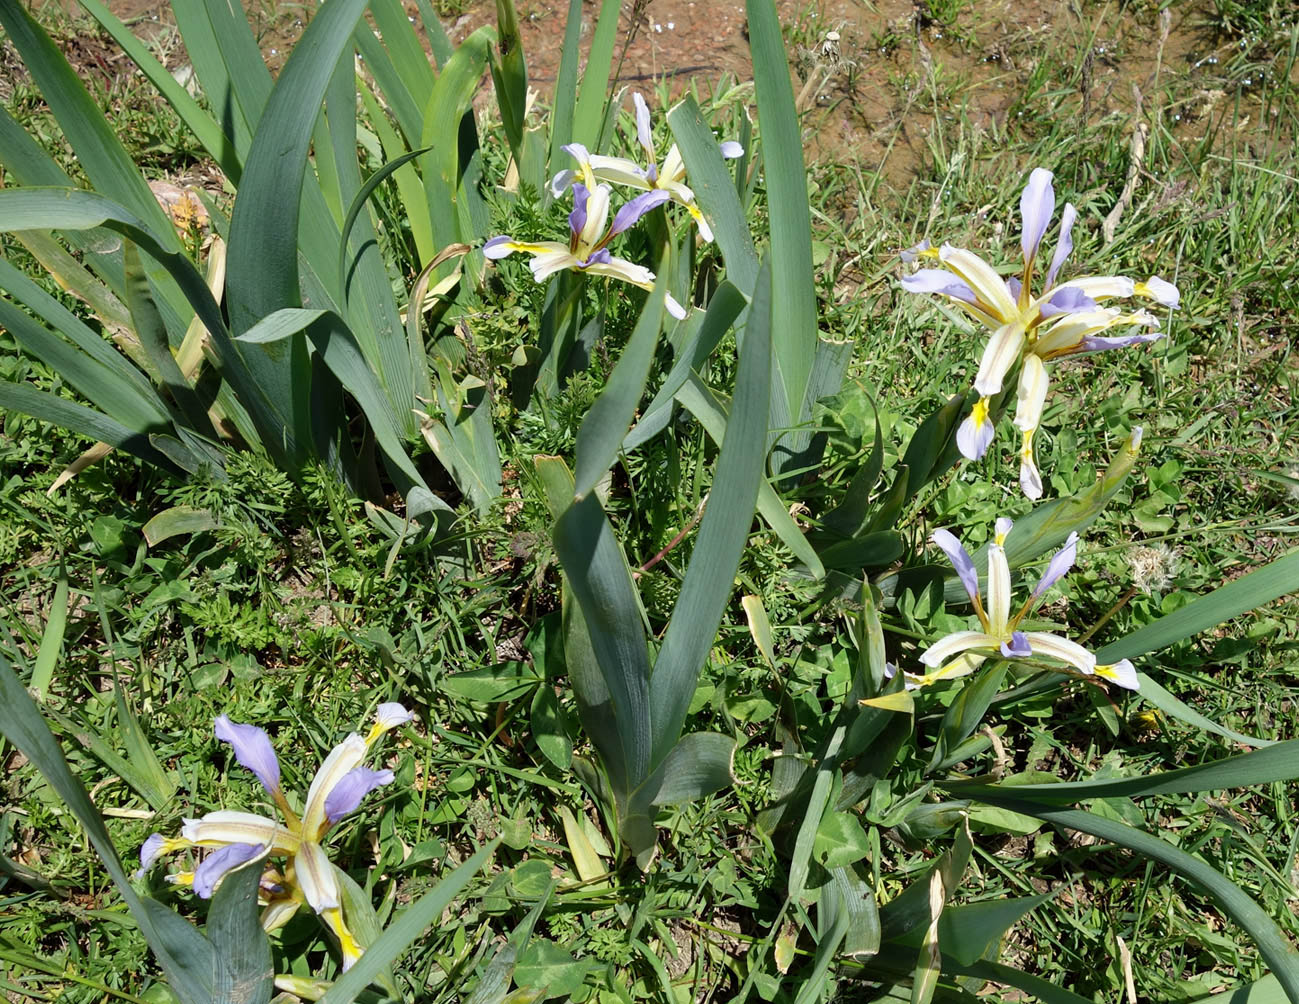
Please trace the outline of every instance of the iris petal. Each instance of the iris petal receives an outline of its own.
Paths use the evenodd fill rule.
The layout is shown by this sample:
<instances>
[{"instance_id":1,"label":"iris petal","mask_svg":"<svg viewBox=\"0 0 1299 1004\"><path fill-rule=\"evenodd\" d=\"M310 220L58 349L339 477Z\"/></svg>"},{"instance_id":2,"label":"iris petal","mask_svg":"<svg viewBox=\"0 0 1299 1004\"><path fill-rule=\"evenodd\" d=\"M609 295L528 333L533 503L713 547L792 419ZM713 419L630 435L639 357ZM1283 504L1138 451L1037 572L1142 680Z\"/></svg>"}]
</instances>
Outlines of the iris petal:
<instances>
[{"instance_id":1,"label":"iris petal","mask_svg":"<svg viewBox=\"0 0 1299 1004\"><path fill-rule=\"evenodd\" d=\"M1067 539L1064 546L1053 556L1032 594L1033 601L1039 599L1058 581L1070 570L1076 559L1078 536L1077 532L1072 532Z\"/></svg>"},{"instance_id":2,"label":"iris petal","mask_svg":"<svg viewBox=\"0 0 1299 1004\"><path fill-rule=\"evenodd\" d=\"M955 535L945 529L936 529L931 536L931 540L944 552L954 567L959 578L973 602L978 602L978 574L971 557Z\"/></svg>"},{"instance_id":3,"label":"iris petal","mask_svg":"<svg viewBox=\"0 0 1299 1004\"><path fill-rule=\"evenodd\" d=\"M331 825L344 816L356 810L366 795L376 788L391 783L394 775L392 770L375 771L359 765L342 778L325 799L325 817Z\"/></svg>"},{"instance_id":4,"label":"iris petal","mask_svg":"<svg viewBox=\"0 0 1299 1004\"><path fill-rule=\"evenodd\" d=\"M1049 225L1055 207L1055 196L1052 184L1053 173L1043 168L1034 168L1021 197L1020 207L1022 220L1022 231L1021 244L1025 262L1031 262L1035 257L1042 238Z\"/></svg>"},{"instance_id":5,"label":"iris petal","mask_svg":"<svg viewBox=\"0 0 1299 1004\"><path fill-rule=\"evenodd\" d=\"M280 790L280 767L269 738L265 731L255 726L235 723L223 714L216 718L214 725L216 738L231 745L237 762L254 773L267 791L273 795Z\"/></svg>"},{"instance_id":6,"label":"iris petal","mask_svg":"<svg viewBox=\"0 0 1299 1004\"><path fill-rule=\"evenodd\" d=\"M263 846L241 843L233 843L220 848L207 855L193 873L192 885L196 894L202 898L206 899L211 897L218 882L229 872L262 855L267 849Z\"/></svg>"}]
</instances>

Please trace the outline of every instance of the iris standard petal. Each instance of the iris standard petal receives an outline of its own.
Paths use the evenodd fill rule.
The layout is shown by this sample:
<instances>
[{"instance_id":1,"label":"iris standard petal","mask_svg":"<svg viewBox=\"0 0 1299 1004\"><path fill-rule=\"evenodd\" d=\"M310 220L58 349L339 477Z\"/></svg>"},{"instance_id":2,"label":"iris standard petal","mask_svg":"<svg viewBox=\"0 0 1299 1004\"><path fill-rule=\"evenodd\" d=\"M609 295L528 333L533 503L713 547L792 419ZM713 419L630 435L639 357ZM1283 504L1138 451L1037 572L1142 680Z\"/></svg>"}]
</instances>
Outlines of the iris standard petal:
<instances>
[{"instance_id":1,"label":"iris standard petal","mask_svg":"<svg viewBox=\"0 0 1299 1004\"><path fill-rule=\"evenodd\" d=\"M204 899L211 898L217 884L227 873L263 855L268 848L251 844L236 843L226 845L208 854L193 873L192 884L195 893Z\"/></svg>"},{"instance_id":2,"label":"iris standard petal","mask_svg":"<svg viewBox=\"0 0 1299 1004\"><path fill-rule=\"evenodd\" d=\"M687 315L687 309L682 305L670 294L665 294L665 307L668 313L677 320L684 320Z\"/></svg>"},{"instance_id":3,"label":"iris standard petal","mask_svg":"<svg viewBox=\"0 0 1299 1004\"><path fill-rule=\"evenodd\" d=\"M1078 536L1077 532L1071 532L1064 545L1052 558L1032 594L1033 601L1039 599L1070 570L1076 559Z\"/></svg>"},{"instance_id":4,"label":"iris standard petal","mask_svg":"<svg viewBox=\"0 0 1299 1004\"><path fill-rule=\"evenodd\" d=\"M1096 665L1095 656L1082 646L1070 640L1053 634L1038 632L1026 632L1026 636L1033 650L1034 655L1058 660L1072 666L1084 674L1091 675Z\"/></svg>"},{"instance_id":5,"label":"iris standard petal","mask_svg":"<svg viewBox=\"0 0 1299 1004\"><path fill-rule=\"evenodd\" d=\"M974 383L974 387L981 397L990 397L1001 392L1006 374L1018 360L1025 341L1024 324L1017 320L1003 325L994 332L986 345Z\"/></svg>"},{"instance_id":6,"label":"iris standard petal","mask_svg":"<svg viewBox=\"0 0 1299 1004\"><path fill-rule=\"evenodd\" d=\"M1025 262L1031 262L1035 257L1041 241L1050 223L1055 204L1055 196L1052 184L1053 173L1043 168L1034 168L1021 197L1020 206L1022 225L1021 245Z\"/></svg>"},{"instance_id":7,"label":"iris standard petal","mask_svg":"<svg viewBox=\"0 0 1299 1004\"><path fill-rule=\"evenodd\" d=\"M989 403L987 398L980 398L973 407L971 413L962 423L957 432L957 443L959 451L968 459L975 460L979 459L985 454L993 439L995 430L989 414Z\"/></svg>"},{"instance_id":8,"label":"iris standard petal","mask_svg":"<svg viewBox=\"0 0 1299 1004\"><path fill-rule=\"evenodd\" d=\"M1004 280L1008 292L1013 300L1018 301L1020 297L1023 287L1022 281L1018 277L1011 276Z\"/></svg>"},{"instance_id":9,"label":"iris standard petal","mask_svg":"<svg viewBox=\"0 0 1299 1004\"><path fill-rule=\"evenodd\" d=\"M1046 279L1045 288L1049 290L1053 286L1060 269L1072 251L1073 247L1071 232L1077 213L1076 208L1070 203L1066 203L1062 212L1059 236Z\"/></svg>"},{"instance_id":10,"label":"iris standard petal","mask_svg":"<svg viewBox=\"0 0 1299 1004\"><path fill-rule=\"evenodd\" d=\"M641 146L647 152L649 164L654 162L651 115L646 102L640 92L633 92L632 97L634 106L638 140Z\"/></svg>"},{"instance_id":11,"label":"iris standard petal","mask_svg":"<svg viewBox=\"0 0 1299 1004\"><path fill-rule=\"evenodd\" d=\"M1097 307L1097 303L1078 287L1063 287L1052 295L1049 299L1039 305L1039 314L1043 319L1063 314L1092 310Z\"/></svg>"},{"instance_id":12,"label":"iris standard petal","mask_svg":"<svg viewBox=\"0 0 1299 1004\"><path fill-rule=\"evenodd\" d=\"M1180 295L1178 289L1172 284L1153 276L1144 283L1137 283L1134 290L1136 294L1148 297L1165 306L1176 309L1180 306Z\"/></svg>"},{"instance_id":13,"label":"iris standard petal","mask_svg":"<svg viewBox=\"0 0 1299 1004\"><path fill-rule=\"evenodd\" d=\"M899 283L906 291L914 293L937 293L977 306L979 301L969 285L953 273L944 269L934 269L924 268L902 278Z\"/></svg>"},{"instance_id":14,"label":"iris standard petal","mask_svg":"<svg viewBox=\"0 0 1299 1004\"><path fill-rule=\"evenodd\" d=\"M289 830L274 821L252 813L229 810L217 810L197 819L186 819L181 829L181 837L192 844L207 847L213 847L233 843L248 843L260 845L270 845L275 853L292 853L298 846L299 838Z\"/></svg>"},{"instance_id":15,"label":"iris standard petal","mask_svg":"<svg viewBox=\"0 0 1299 1004\"><path fill-rule=\"evenodd\" d=\"M1000 650L1003 655L1009 658L1019 658L1026 657L1032 654L1031 646L1024 632L1014 631L1009 640L1001 643Z\"/></svg>"},{"instance_id":16,"label":"iris standard petal","mask_svg":"<svg viewBox=\"0 0 1299 1004\"><path fill-rule=\"evenodd\" d=\"M214 728L216 738L231 745L238 763L254 773L268 793L275 794L280 790L280 767L267 733L256 726L234 723L223 713L215 719Z\"/></svg>"},{"instance_id":17,"label":"iris standard petal","mask_svg":"<svg viewBox=\"0 0 1299 1004\"><path fill-rule=\"evenodd\" d=\"M931 536L931 540L942 550L954 567L961 582L973 602L979 603L978 574L971 557L955 535L945 529L936 529Z\"/></svg>"},{"instance_id":18,"label":"iris standard petal","mask_svg":"<svg viewBox=\"0 0 1299 1004\"><path fill-rule=\"evenodd\" d=\"M939 260L964 280L975 293L985 308L1003 323L1010 321L1018 315L1018 306L1011 297L1004 281L997 271L972 252L945 244L939 250Z\"/></svg>"},{"instance_id":19,"label":"iris standard petal","mask_svg":"<svg viewBox=\"0 0 1299 1004\"><path fill-rule=\"evenodd\" d=\"M1010 599L1011 591L1010 572L1004 548L999 541L1003 535L999 535L999 539L991 543L988 548L987 591L987 604L986 608L989 632L995 634L999 639L1005 635L1010 612Z\"/></svg>"},{"instance_id":20,"label":"iris standard petal","mask_svg":"<svg viewBox=\"0 0 1299 1004\"><path fill-rule=\"evenodd\" d=\"M391 783L394 775L392 770L375 771L359 765L342 778L325 799L325 817L331 825L346 815L356 810L366 795L376 788Z\"/></svg>"},{"instance_id":21,"label":"iris standard petal","mask_svg":"<svg viewBox=\"0 0 1299 1004\"><path fill-rule=\"evenodd\" d=\"M631 227L644 215L671 199L670 195L667 191L659 190L652 190L637 196L626 203L615 214L610 234L615 235L621 234Z\"/></svg>"},{"instance_id":22,"label":"iris standard petal","mask_svg":"<svg viewBox=\"0 0 1299 1004\"><path fill-rule=\"evenodd\" d=\"M575 240L580 240L587 223L588 216L587 207L590 200L590 190L583 184L579 182L572 183L573 207L569 215L570 232Z\"/></svg>"},{"instance_id":23,"label":"iris standard petal","mask_svg":"<svg viewBox=\"0 0 1299 1004\"><path fill-rule=\"evenodd\" d=\"M298 883L309 905L318 913L340 907L340 891L332 866L322 847L316 842L305 842L294 857L294 869Z\"/></svg>"},{"instance_id":24,"label":"iris standard petal","mask_svg":"<svg viewBox=\"0 0 1299 1004\"><path fill-rule=\"evenodd\" d=\"M352 733L331 751L316 774L309 789L302 822L304 835L310 840L317 836L325 827L325 802L329 795L344 777L362 762L369 748L359 735Z\"/></svg>"},{"instance_id":25,"label":"iris standard petal","mask_svg":"<svg viewBox=\"0 0 1299 1004\"><path fill-rule=\"evenodd\" d=\"M1099 664L1094 667L1095 675L1102 677L1124 688L1135 691L1139 690L1139 681L1133 664L1127 658L1113 664Z\"/></svg>"},{"instance_id":26,"label":"iris standard petal","mask_svg":"<svg viewBox=\"0 0 1299 1004\"><path fill-rule=\"evenodd\" d=\"M1000 640L988 633L968 630L955 632L946 636L926 649L920 656L920 662L927 666L942 665L961 653L972 649L997 650L1000 644Z\"/></svg>"},{"instance_id":27,"label":"iris standard petal","mask_svg":"<svg viewBox=\"0 0 1299 1004\"><path fill-rule=\"evenodd\" d=\"M719 143L719 150L723 159L737 159L743 156L744 152L744 147L737 141L730 140Z\"/></svg>"}]
</instances>

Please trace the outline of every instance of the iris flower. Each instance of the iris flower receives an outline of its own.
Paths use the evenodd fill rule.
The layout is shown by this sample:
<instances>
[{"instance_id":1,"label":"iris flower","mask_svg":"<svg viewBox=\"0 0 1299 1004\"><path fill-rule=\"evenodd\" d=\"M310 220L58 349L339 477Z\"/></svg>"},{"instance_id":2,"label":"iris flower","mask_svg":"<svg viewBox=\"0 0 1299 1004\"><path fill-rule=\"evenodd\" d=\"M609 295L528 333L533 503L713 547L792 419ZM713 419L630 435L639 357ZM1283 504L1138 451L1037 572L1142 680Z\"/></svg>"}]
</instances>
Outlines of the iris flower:
<instances>
[{"instance_id":1,"label":"iris flower","mask_svg":"<svg viewBox=\"0 0 1299 1004\"><path fill-rule=\"evenodd\" d=\"M605 184L574 182L572 186L574 207L569 216L570 236L567 243L555 241L523 242L508 236L492 237L482 248L487 259L498 260L518 251L533 255L529 265L537 283L564 269L619 279L648 290L653 288L655 276L649 269L612 255L606 247L614 238L629 229L646 213L669 200L668 192L661 191L647 192L622 205L607 228L611 188ZM687 311L668 294L666 301L668 312L682 320Z\"/></svg>"},{"instance_id":2,"label":"iris flower","mask_svg":"<svg viewBox=\"0 0 1299 1004\"><path fill-rule=\"evenodd\" d=\"M1134 665L1126 659L1114 664L1098 664L1094 655L1080 644L1054 634L1019 630L1018 626L1048 590L1068 572L1076 559L1077 533L1070 534L1063 548L1052 558L1032 594L1012 617L1010 572L1004 548L1005 540L1013 525L1011 519L999 518L995 525L995 537L988 549L987 594L986 603L980 598L978 574L970 556L952 532L936 529L931 539L951 561L972 602L982 630L959 631L942 638L921 654L920 661L928 670L923 674L907 674L908 689L970 674L989 658L1026 659L1051 659L1084 676L1099 676L1127 689L1139 689Z\"/></svg>"},{"instance_id":3,"label":"iris flower","mask_svg":"<svg viewBox=\"0 0 1299 1004\"><path fill-rule=\"evenodd\" d=\"M921 268L900 281L906 291L941 295L991 332L973 385L980 397L956 434L959 449L969 460L983 457L995 434L990 413L991 398L1001 392L1007 373L1022 359L1014 424L1022 432L1020 482L1025 495L1036 500L1042 493L1042 481L1034 460L1033 438L1040 421L1048 384L1045 362L1062 356L1108 350L1155 340L1163 336L1156 330L1113 336L1103 334L1110 330L1138 325L1157 330L1159 322L1145 309L1127 310L1106 303L1139 296L1175 310L1179 304L1178 289L1155 275L1143 282L1121 276L1085 276L1058 282L1059 273L1072 250L1071 230L1078 214L1073 204L1065 204L1061 217L1059 238L1039 295L1030 293L1040 245L1054 213L1055 201L1051 171L1034 168L1021 198L1023 270L1018 277L1003 279L993 267L972 252L946 244L935 250L925 241L903 253L903 261L936 260L943 268Z\"/></svg>"},{"instance_id":4,"label":"iris flower","mask_svg":"<svg viewBox=\"0 0 1299 1004\"><path fill-rule=\"evenodd\" d=\"M261 921L267 932L283 926L304 903L316 912L338 940L345 970L364 952L344 922L339 884L322 842L331 826L356 809L369 792L392 781L392 770L371 770L362 764L372 746L388 731L412 720L414 716L398 703L380 704L374 723L365 739L353 732L331 751L312 781L301 817L292 810L281 787L279 764L266 731L254 726L235 723L223 714L215 720L215 737L231 745L238 763L253 772L279 808L284 823L248 812L217 810L197 819L185 819L178 837L152 834L140 849L141 876L161 855L199 847L209 851L194 871L168 875L170 882L190 885L201 898L210 898L224 875L248 862L273 857L287 859L283 871L268 866L263 873L260 899L266 904Z\"/></svg>"},{"instance_id":5,"label":"iris flower","mask_svg":"<svg viewBox=\"0 0 1299 1004\"><path fill-rule=\"evenodd\" d=\"M644 98L638 92L633 92L638 141L646 157L646 167L628 158L593 155L581 144L570 144L563 147L578 163L579 171L563 170L551 181L552 191L557 196L579 175L589 187L598 181L667 193L670 200L684 207L694 220L704 241L713 241L713 232L696 203L694 193L685 183L686 169L677 145L672 145L661 165L657 161L653 143L650 113ZM743 147L733 140L718 144L723 158L733 159L743 156Z\"/></svg>"}]
</instances>

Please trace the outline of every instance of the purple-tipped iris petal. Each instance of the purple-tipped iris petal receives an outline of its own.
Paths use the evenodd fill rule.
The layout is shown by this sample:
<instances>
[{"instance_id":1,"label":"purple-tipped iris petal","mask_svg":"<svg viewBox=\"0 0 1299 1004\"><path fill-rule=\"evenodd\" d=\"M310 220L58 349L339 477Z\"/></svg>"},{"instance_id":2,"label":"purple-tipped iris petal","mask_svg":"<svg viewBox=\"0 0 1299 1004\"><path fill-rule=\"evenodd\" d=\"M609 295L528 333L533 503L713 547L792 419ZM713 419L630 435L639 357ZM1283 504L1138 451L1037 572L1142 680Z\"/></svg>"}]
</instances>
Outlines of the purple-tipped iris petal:
<instances>
[{"instance_id":1,"label":"purple-tipped iris petal","mask_svg":"<svg viewBox=\"0 0 1299 1004\"><path fill-rule=\"evenodd\" d=\"M238 763L253 772L268 792L274 794L280 790L280 767L269 738L265 731L255 726L234 723L223 713L214 721L214 730L216 738L231 745Z\"/></svg>"},{"instance_id":2,"label":"purple-tipped iris petal","mask_svg":"<svg viewBox=\"0 0 1299 1004\"><path fill-rule=\"evenodd\" d=\"M658 189L642 193L629 201L621 207L615 215L611 230L611 235L617 235L629 229L644 215L660 205L670 201L670 195L667 191Z\"/></svg>"},{"instance_id":3,"label":"purple-tipped iris petal","mask_svg":"<svg viewBox=\"0 0 1299 1004\"><path fill-rule=\"evenodd\" d=\"M1179 308L1180 296L1178 289L1170 283L1157 277L1152 277L1144 284L1152 298L1162 305L1175 309Z\"/></svg>"},{"instance_id":4,"label":"purple-tipped iris petal","mask_svg":"<svg viewBox=\"0 0 1299 1004\"><path fill-rule=\"evenodd\" d=\"M391 783L394 777L393 771L389 770L374 771L359 765L343 776L327 796L325 802L325 814L329 823L333 824L346 815L356 810L366 795L376 788Z\"/></svg>"},{"instance_id":5,"label":"purple-tipped iris petal","mask_svg":"<svg viewBox=\"0 0 1299 1004\"><path fill-rule=\"evenodd\" d=\"M972 304L977 304L977 298L970 286L953 273L942 269L920 269L910 275L905 276L900 280L903 288L909 292L918 293L939 293Z\"/></svg>"},{"instance_id":6,"label":"purple-tipped iris petal","mask_svg":"<svg viewBox=\"0 0 1299 1004\"><path fill-rule=\"evenodd\" d=\"M261 855L264 848L257 845L242 843L233 843L222 847L207 855L194 872L192 885L196 894L205 899L211 898L217 882L226 874L243 864Z\"/></svg>"},{"instance_id":7,"label":"purple-tipped iris petal","mask_svg":"<svg viewBox=\"0 0 1299 1004\"><path fill-rule=\"evenodd\" d=\"M1078 352L1096 352L1128 347L1133 345L1156 341L1165 336L1163 332L1153 331L1121 336L1089 336L1082 339L1078 348Z\"/></svg>"},{"instance_id":8,"label":"purple-tipped iris petal","mask_svg":"<svg viewBox=\"0 0 1299 1004\"><path fill-rule=\"evenodd\" d=\"M652 153L653 148L651 119L649 109L642 95L638 92L633 92L633 101L635 108L635 115L637 127L638 140L640 144L648 153Z\"/></svg>"},{"instance_id":9,"label":"purple-tipped iris petal","mask_svg":"<svg viewBox=\"0 0 1299 1004\"><path fill-rule=\"evenodd\" d=\"M931 241L923 240L907 249L900 252L900 256L903 262L910 263L918 259L922 253L931 250Z\"/></svg>"},{"instance_id":10,"label":"purple-tipped iris petal","mask_svg":"<svg viewBox=\"0 0 1299 1004\"><path fill-rule=\"evenodd\" d=\"M550 186L550 190L553 197L558 198L569 189L570 185L577 176L577 172L570 169L565 169L560 171L551 179Z\"/></svg>"},{"instance_id":11,"label":"purple-tipped iris petal","mask_svg":"<svg viewBox=\"0 0 1299 1004\"><path fill-rule=\"evenodd\" d=\"M141 867L135 875L141 878L144 874L164 851L166 840L160 833L155 833L146 839L141 847L139 855Z\"/></svg>"},{"instance_id":12,"label":"purple-tipped iris petal","mask_svg":"<svg viewBox=\"0 0 1299 1004\"><path fill-rule=\"evenodd\" d=\"M1075 207L1070 203L1066 203L1062 212L1060 234L1046 279L1046 288L1050 288L1054 283L1060 269L1067 259L1073 248L1071 237L1071 230L1077 215Z\"/></svg>"},{"instance_id":13,"label":"purple-tipped iris petal","mask_svg":"<svg viewBox=\"0 0 1299 1004\"><path fill-rule=\"evenodd\" d=\"M593 264L609 264L613 258L607 249L599 249L588 256L586 260L577 262L577 268L585 268Z\"/></svg>"},{"instance_id":14,"label":"purple-tipped iris petal","mask_svg":"<svg viewBox=\"0 0 1299 1004\"><path fill-rule=\"evenodd\" d=\"M1080 288L1072 286L1065 286L1057 292L1047 301L1041 304L1040 313L1043 318L1095 309L1097 305L1096 301L1085 295Z\"/></svg>"},{"instance_id":15,"label":"purple-tipped iris petal","mask_svg":"<svg viewBox=\"0 0 1299 1004\"><path fill-rule=\"evenodd\" d=\"M724 159L736 159L742 157L744 153L744 149L742 145L735 141L728 140L720 143L719 148L721 154Z\"/></svg>"},{"instance_id":16,"label":"purple-tipped iris petal","mask_svg":"<svg viewBox=\"0 0 1299 1004\"><path fill-rule=\"evenodd\" d=\"M1022 251L1026 262L1033 260L1053 214L1055 202L1051 171L1041 168L1034 168L1022 195L1020 206L1023 227L1021 241Z\"/></svg>"},{"instance_id":17,"label":"purple-tipped iris petal","mask_svg":"<svg viewBox=\"0 0 1299 1004\"><path fill-rule=\"evenodd\" d=\"M583 144L576 143L562 145L561 149L569 154L583 164L586 164L590 159L590 155L587 149Z\"/></svg>"},{"instance_id":18,"label":"purple-tipped iris petal","mask_svg":"<svg viewBox=\"0 0 1299 1004\"><path fill-rule=\"evenodd\" d=\"M1009 658L1026 657L1032 654L1031 646L1025 634L1019 631L1014 631L1009 642L1002 642L1000 649L1002 654Z\"/></svg>"},{"instance_id":19,"label":"purple-tipped iris petal","mask_svg":"<svg viewBox=\"0 0 1299 1004\"><path fill-rule=\"evenodd\" d=\"M382 704L376 709L375 718L376 723L387 729L395 728L414 721L415 715L398 702L388 702Z\"/></svg>"},{"instance_id":20,"label":"purple-tipped iris petal","mask_svg":"<svg viewBox=\"0 0 1299 1004\"><path fill-rule=\"evenodd\" d=\"M977 571L969 554L955 535L944 529L936 529L931 536L931 540L942 549L952 564L972 601L977 601L979 586Z\"/></svg>"},{"instance_id":21,"label":"purple-tipped iris petal","mask_svg":"<svg viewBox=\"0 0 1299 1004\"><path fill-rule=\"evenodd\" d=\"M883 675L886 680L891 680L896 675L897 669L896 665L886 661L886 662L883 668Z\"/></svg>"},{"instance_id":22,"label":"purple-tipped iris petal","mask_svg":"<svg viewBox=\"0 0 1299 1004\"><path fill-rule=\"evenodd\" d=\"M1078 536L1077 532L1072 532L1067 539L1065 544L1052 558L1032 594L1033 601L1038 599L1053 585L1069 571L1076 559Z\"/></svg>"},{"instance_id":23,"label":"purple-tipped iris petal","mask_svg":"<svg viewBox=\"0 0 1299 1004\"><path fill-rule=\"evenodd\" d=\"M574 207L569 216L569 220L571 232L574 236L580 235L585 227L587 220L587 208L590 192L581 182L574 182L572 188L574 203Z\"/></svg>"},{"instance_id":24,"label":"purple-tipped iris petal","mask_svg":"<svg viewBox=\"0 0 1299 1004\"><path fill-rule=\"evenodd\" d=\"M958 449L963 456L971 460L981 459L987 451L994 437L995 429L992 421L986 419L979 424L972 415L966 418L958 429L957 436Z\"/></svg>"},{"instance_id":25,"label":"purple-tipped iris petal","mask_svg":"<svg viewBox=\"0 0 1299 1004\"><path fill-rule=\"evenodd\" d=\"M1005 284L1012 300L1018 301L1022 290L1022 282L1017 277L1010 277L1005 279Z\"/></svg>"},{"instance_id":26,"label":"purple-tipped iris petal","mask_svg":"<svg viewBox=\"0 0 1299 1004\"><path fill-rule=\"evenodd\" d=\"M995 536L1002 541L1009 533L1013 527L1013 521L1007 517L998 517L995 522L994 527Z\"/></svg>"},{"instance_id":27,"label":"purple-tipped iris petal","mask_svg":"<svg viewBox=\"0 0 1299 1004\"><path fill-rule=\"evenodd\" d=\"M509 246L513 241L509 235L501 235L490 239L484 245L482 250L485 257L491 260L500 260L514 252Z\"/></svg>"}]
</instances>

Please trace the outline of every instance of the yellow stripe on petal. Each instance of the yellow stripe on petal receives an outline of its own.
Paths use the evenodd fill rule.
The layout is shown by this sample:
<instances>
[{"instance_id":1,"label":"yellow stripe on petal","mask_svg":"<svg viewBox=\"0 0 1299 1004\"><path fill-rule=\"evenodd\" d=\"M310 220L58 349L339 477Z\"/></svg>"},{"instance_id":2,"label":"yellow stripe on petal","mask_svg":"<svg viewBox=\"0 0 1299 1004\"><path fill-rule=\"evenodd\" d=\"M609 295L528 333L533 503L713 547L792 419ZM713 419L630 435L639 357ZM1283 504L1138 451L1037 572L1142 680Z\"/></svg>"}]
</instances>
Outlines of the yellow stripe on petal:
<instances>
[{"instance_id":1,"label":"yellow stripe on petal","mask_svg":"<svg viewBox=\"0 0 1299 1004\"><path fill-rule=\"evenodd\" d=\"M967 652L937 669L922 676L908 676L907 683L910 688L922 688L942 681L959 678L972 674L986 661L987 656L973 652Z\"/></svg>"},{"instance_id":2,"label":"yellow stripe on petal","mask_svg":"<svg viewBox=\"0 0 1299 1004\"><path fill-rule=\"evenodd\" d=\"M1019 309L1000 274L978 256L967 250L943 244L939 256L940 260L970 286L983 307L1004 325L1019 318Z\"/></svg>"},{"instance_id":3,"label":"yellow stripe on petal","mask_svg":"<svg viewBox=\"0 0 1299 1004\"><path fill-rule=\"evenodd\" d=\"M240 843L271 847L271 854L290 854L296 852L300 839L287 829L272 820L250 813L227 810L220 810L208 814L200 819L186 820L181 831L182 838L192 844L208 848Z\"/></svg>"},{"instance_id":4,"label":"yellow stripe on petal","mask_svg":"<svg viewBox=\"0 0 1299 1004\"><path fill-rule=\"evenodd\" d=\"M974 631L958 631L946 636L928 648L920 657L921 663L927 666L937 666L945 663L962 652L973 649L997 649L999 645L998 639L987 633Z\"/></svg>"},{"instance_id":5,"label":"yellow stripe on petal","mask_svg":"<svg viewBox=\"0 0 1299 1004\"><path fill-rule=\"evenodd\" d=\"M1037 632L1026 632L1025 634L1034 655L1054 659L1072 666L1084 674L1091 675L1097 666L1095 656L1084 647L1070 640L1053 634Z\"/></svg>"},{"instance_id":6,"label":"yellow stripe on petal","mask_svg":"<svg viewBox=\"0 0 1299 1004\"><path fill-rule=\"evenodd\" d=\"M345 972L362 956L364 949L351 933L344 920L341 909L336 908L325 911L320 915L338 940L343 960L342 968Z\"/></svg>"},{"instance_id":7,"label":"yellow stripe on petal","mask_svg":"<svg viewBox=\"0 0 1299 1004\"><path fill-rule=\"evenodd\" d=\"M363 762L367 752L366 742L357 734L353 733L332 750L314 777L308 793L302 820L303 832L309 839L317 837L327 824L325 813L325 802L329 795L346 774Z\"/></svg>"},{"instance_id":8,"label":"yellow stripe on petal","mask_svg":"<svg viewBox=\"0 0 1299 1004\"><path fill-rule=\"evenodd\" d=\"M305 842L293 859L295 879L304 897L313 910L320 914L340 906L341 897L339 887L330 862L322 847L318 843Z\"/></svg>"}]
</instances>

